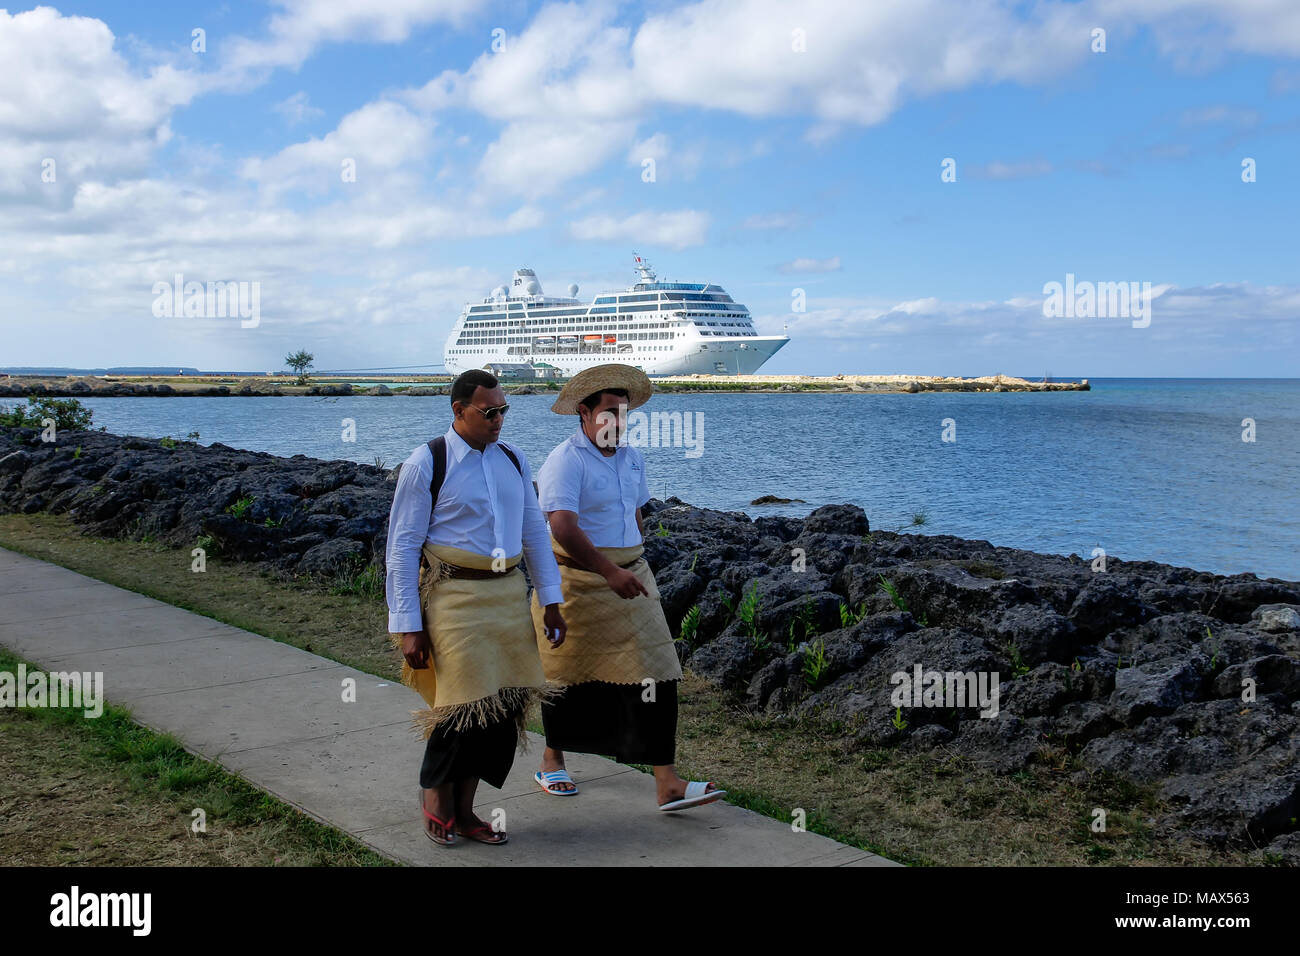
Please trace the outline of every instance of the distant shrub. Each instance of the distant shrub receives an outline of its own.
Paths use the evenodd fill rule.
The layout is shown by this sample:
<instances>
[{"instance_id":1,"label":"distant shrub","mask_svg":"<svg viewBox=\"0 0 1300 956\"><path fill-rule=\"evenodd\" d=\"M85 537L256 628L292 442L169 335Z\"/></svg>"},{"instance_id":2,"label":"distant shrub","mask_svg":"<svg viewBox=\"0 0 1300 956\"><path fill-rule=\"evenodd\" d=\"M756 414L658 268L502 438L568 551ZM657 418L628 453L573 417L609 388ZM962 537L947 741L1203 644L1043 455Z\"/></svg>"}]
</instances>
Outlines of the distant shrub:
<instances>
[{"instance_id":1,"label":"distant shrub","mask_svg":"<svg viewBox=\"0 0 1300 956\"><path fill-rule=\"evenodd\" d=\"M92 425L93 412L74 398L60 399L29 396L26 407L21 406L11 409L0 406L0 426L43 429L45 419L52 419L58 431L88 430Z\"/></svg>"}]
</instances>

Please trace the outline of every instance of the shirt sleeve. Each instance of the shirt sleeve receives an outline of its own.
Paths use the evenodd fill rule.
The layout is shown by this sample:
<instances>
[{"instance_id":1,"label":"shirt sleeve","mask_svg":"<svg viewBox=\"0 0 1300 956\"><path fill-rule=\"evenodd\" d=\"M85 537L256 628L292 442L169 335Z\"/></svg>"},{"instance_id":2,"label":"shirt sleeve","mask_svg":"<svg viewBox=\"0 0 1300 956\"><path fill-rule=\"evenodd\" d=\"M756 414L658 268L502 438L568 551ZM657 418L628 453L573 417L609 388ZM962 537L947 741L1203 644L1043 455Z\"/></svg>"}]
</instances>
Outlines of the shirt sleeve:
<instances>
[{"instance_id":1,"label":"shirt sleeve","mask_svg":"<svg viewBox=\"0 0 1300 956\"><path fill-rule=\"evenodd\" d=\"M424 454L417 449L400 469L389 517L385 588L388 610L388 629L392 634L422 631L423 623L418 584L419 566L423 545L428 536L431 518L432 500L429 488L432 476L432 456L425 448Z\"/></svg>"},{"instance_id":2,"label":"shirt sleeve","mask_svg":"<svg viewBox=\"0 0 1300 956\"><path fill-rule=\"evenodd\" d=\"M560 575L552 547L549 529L533 487L531 470L524 454L518 448L513 448L520 462L523 481L524 509L522 533L522 542L531 581L536 590L539 604L544 607L550 604L561 604L563 600Z\"/></svg>"},{"instance_id":3,"label":"shirt sleeve","mask_svg":"<svg viewBox=\"0 0 1300 956\"><path fill-rule=\"evenodd\" d=\"M651 496L648 485L648 478L646 465L644 457L639 450L636 450L640 465L641 484L638 494L638 502L637 507L642 507L649 501Z\"/></svg>"},{"instance_id":4,"label":"shirt sleeve","mask_svg":"<svg viewBox=\"0 0 1300 956\"><path fill-rule=\"evenodd\" d=\"M538 497L541 510L547 512L562 510L578 513L582 478L582 463L578 457L567 454L567 444L563 444L551 452L538 475Z\"/></svg>"}]
</instances>

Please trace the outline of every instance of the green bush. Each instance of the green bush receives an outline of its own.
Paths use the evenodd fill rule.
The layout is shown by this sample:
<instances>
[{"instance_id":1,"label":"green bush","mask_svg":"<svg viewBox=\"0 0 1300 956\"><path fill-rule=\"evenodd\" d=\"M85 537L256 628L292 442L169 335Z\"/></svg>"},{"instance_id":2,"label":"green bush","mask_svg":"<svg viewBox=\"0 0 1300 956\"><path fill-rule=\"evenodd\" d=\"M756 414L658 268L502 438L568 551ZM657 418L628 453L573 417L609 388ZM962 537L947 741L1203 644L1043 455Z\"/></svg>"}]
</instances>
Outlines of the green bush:
<instances>
[{"instance_id":1,"label":"green bush","mask_svg":"<svg viewBox=\"0 0 1300 956\"><path fill-rule=\"evenodd\" d=\"M9 427L22 427L42 429L44 419L53 419L57 431L85 431L92 426L93 412L74 398L60 399L28 396L27 405L14 408L0 407L0 424Z\"/></svg>"}]
</instances>

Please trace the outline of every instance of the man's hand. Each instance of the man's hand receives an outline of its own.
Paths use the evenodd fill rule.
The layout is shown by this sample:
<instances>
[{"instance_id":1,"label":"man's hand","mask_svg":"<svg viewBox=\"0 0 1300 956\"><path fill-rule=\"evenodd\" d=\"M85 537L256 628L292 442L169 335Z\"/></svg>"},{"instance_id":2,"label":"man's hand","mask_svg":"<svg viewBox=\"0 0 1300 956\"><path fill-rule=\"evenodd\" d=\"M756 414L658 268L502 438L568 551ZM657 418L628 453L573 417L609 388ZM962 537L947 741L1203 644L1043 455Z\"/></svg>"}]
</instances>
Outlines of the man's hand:
<instances>
[{"instance_id":1,"label":"man's hand","mask_svg":"<svg viewBox=\"0 0 1300 956\"><path fill-rule=\"evenodd\" d=\"M558 647L564 642L567 631L567 626L562 617L558 604L548 604L544 610L544 624L547 638L553 649Z\"/></svg>"},{"instance_id":2,"label":"man's hand","mask_svg":"<svg viewBox=\"0 0 1300 956\"><path fill-rule=\"evenodd\" d=\"M402 652L406 661L412 669L423 669L427 667L431 651L431 646L427 634L422 631L417 632L406 632L402 634Z\"/></svg>"},{"instance_id":3,"label":"man's hand","mask_svg":"<svg viewBox=\"0 0 1300 956\"><path fill-rule=\"evenodd\" d=\"M642 595L648 596L648 591L636 575L630 570L615 566L605 576L608 584L621 598L630 599Z\"/></svg>"}]
</instances>

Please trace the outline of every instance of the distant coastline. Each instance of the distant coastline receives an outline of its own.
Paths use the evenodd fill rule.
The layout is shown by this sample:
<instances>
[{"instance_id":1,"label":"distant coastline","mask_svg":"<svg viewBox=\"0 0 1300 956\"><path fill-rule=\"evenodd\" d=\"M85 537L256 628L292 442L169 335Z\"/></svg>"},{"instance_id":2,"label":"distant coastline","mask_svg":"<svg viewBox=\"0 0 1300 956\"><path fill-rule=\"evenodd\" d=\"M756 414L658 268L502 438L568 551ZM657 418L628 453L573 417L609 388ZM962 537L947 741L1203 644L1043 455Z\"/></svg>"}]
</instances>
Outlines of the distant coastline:
<instances>
[{"instance_id":1,"label":"distant coastline","mask_svg":"<svg viewBox=\"0 0 1300 956\"><path fill-rule=\"evenodd\" d=\"M394 396L446 395L452 376L367 376L364 384L340 376L318 376L304 385L296 384L296 376L142 375L32 375L0 377L0 399L33 397L68 398L156 397ZM826 393L897 394L928 392L1045 392L1090 390L1089 381L1034 381L1001 374L971 378L898 374L894 375L759 375L732 376L706 375L654 378L657 393L792 393L803 392ZM502 380L508 394L536 394L560 390L561 381Z\"/></svg>"}]
</instances>

